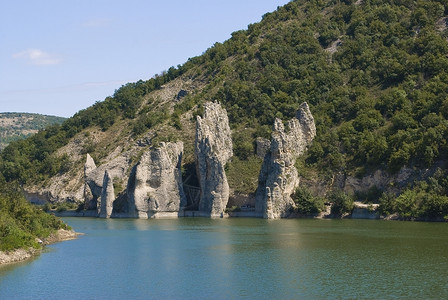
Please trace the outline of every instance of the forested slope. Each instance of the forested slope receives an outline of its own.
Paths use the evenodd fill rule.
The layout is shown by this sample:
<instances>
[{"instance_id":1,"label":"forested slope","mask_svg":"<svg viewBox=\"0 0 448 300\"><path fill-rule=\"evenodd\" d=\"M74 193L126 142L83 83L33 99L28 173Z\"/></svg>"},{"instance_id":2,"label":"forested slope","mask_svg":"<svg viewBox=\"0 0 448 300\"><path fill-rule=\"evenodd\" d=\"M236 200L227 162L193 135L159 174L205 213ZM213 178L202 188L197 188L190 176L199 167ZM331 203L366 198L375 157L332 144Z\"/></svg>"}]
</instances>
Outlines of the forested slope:
<instances>
[{"instance_id":1,"label":"forested slope","mask_svg":"<svg viewBox=\"0 0 448 300\"><path fill-rule=\"evenodd\" d=\"M331 190L337 189L334 178L340 175L362 178L380 171L392 178L405 169L414 174L405 186L398 186L391 180L388 187L380 187L370 184L364 192L355 195L358 199L381 203L383 213L397 212L404 218L431 218L448 216L448 183L446 177L448 122L448 32L447 28L448 0L416 1L412 0L312 1L296 0L263 17L260 23L249 25L247 29L232 33L232 38L223 43L217 43L203 54L150 79L122 86L110 97L78 113L60 126L49 128L26 140L14 142L1 153L0 170L8 182L17 180L27 186L45 185L49 178L63 178L67 181L80 176L85 153L91 153L98 163L105 162L112 151L126 151L137 158L142 148L154 145L160 141L191 138L196 114L201 114L203 101L217 100L226 107L232 127L235 157L229 166L231 189L247 194L254 192L261 159L255 156L255 138L268 137L275 118L291 119L301 102L308 102L316 121L317 135L307 154L298 164L299 172L313 184L326 187L323 196L332 197ZM192 172L192 146L186 145L185 172Z\"/></svg>"}]
</instances>

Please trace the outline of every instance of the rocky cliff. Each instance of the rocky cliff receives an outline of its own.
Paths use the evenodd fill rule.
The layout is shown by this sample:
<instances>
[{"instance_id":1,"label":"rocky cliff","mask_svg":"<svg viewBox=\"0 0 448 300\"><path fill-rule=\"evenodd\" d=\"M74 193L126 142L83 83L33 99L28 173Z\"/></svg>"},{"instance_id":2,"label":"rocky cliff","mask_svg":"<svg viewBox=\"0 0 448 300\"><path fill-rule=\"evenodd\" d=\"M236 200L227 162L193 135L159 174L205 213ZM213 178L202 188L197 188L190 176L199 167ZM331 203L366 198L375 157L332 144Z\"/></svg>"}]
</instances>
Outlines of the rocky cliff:
<instances>
[{"instance_id":1,"label":"rocky cliff","mask_svg":"<svg viewBox=\"0 0 448 300\"><path fill-rule=\"evenodd\" d=\"M160 212L177 212L186 205L186 200L182 185L181 163L183 151L183 142L168 143L162 143L156 148L144 153L138 164L134 167L129 178L127 192L129 204L128 217L149 218Z\"/></svg>"},{"instance_id":2,"label":"rocky cliff","mask_svg":"<svg viewBox=\"0 0 448 300\"><path fill-rule=\"evenodd\" d=\"M212 217L222 216L226 207L229 197L229 187L225 171L225 166L228 161L233 155L231 133L227 113L225 109L218 103L207 102L204 106L205 110L202 119L199 115L197 119L195 145L195 153L197 168L201 191L201 195L199 203L199 210Z\"/></svg>"},{"instance_id":3,"label":"rocky cliff","mask_svg":"<svg viewBox=\"0 0 448 300\"><path fill-rule=\"evenodd\" d=\"M274 124L273 129L270 147L264 158L263 165L259 177L259 183L256 194L256 211L258 215L271 219L276 218L287 217L294 206L294 203L290 195L293 193L299 182L298 172L295 166L296 159L303 153L316 135L316 130L314 120L307 103L302 103L295 117L286 123L286 129L281 119L276 119Z\"/></svg>"}]
</instances>

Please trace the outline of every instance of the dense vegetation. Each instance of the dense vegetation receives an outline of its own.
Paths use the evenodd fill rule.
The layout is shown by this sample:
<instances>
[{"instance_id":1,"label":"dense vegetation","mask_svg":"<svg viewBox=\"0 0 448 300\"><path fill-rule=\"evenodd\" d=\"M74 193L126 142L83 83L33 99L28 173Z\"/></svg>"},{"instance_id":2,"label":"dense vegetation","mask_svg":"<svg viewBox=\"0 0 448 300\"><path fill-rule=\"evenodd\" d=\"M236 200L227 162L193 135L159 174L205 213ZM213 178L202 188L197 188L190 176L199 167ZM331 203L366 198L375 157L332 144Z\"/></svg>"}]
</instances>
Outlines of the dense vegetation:
<instances>
[{"instance_id":1,"label":"dense vegetation","mask_svg":"<svg viewBox=\"0 0 448 300\"><path fill-rule=\"evenodd\" d=\"M236 175L249 164L251 170L255 170L254 139L259 136L268 137L274 118L290 119L303 100L309 103L317 125L317 136L305 157L304 167L316 170L321 178L329 178L335 172L360 176L381 169L393 174L405 166L416 169L432 168L436 163L445 168L448 151L448 32L447 28L448 0L325 0L308 1L296 0L263 17L260 23L249 25L248 29L232 33L232 38L223 43L217 43L202 55L149 80L128 84L117 90L114 95L78 113L60 126L51 127L28 139L13 143L0 154L0 170L7 181L18 180L23 183L38 181L68 170L70 165L68 157L54 155L55 151L84 129L96 126L106 131L118 120L128 120L133 134L137 136L162 123L171 125L175 130L182 131L180 116L188 111L201 112L201 103L206 100L218 100L226 106L233 128L235 153L237 157L228 169ZM381 192L368 201L382 203L383 212L398 213L404 217L447 217L447 190L443 181L447 174L444 169L439 175L415 183L404 189L401 195L388 195ZM149 94L181 75L206 82L206 86L199 92L188 94L175 104L173 112L157 107L157 99L150 98ZM351 202L335 192L333 201L340 201L342 206L341 214ZM241 189L254 186L253 182L248 182ZM236 178L229 178L235 182L244 182ZM305 207L303 212L315 209Z\"/></svg>"},{"instance_id":2,"label":"dense vegetation","mask_svg":"<svg viewBox=\"0 0 448 300\"><path fill-rule=\"evenodd\" d=\"M66 119L61 117L51 116L37 114L25 113L0 113L0 150L6 147L10 142L14 141L28 137L42 129L50 125L55 124L61 124Z\"/></svg>"},{"instance_id":3,"label":"dense vegetation","mask_svg":"<svg viewBox=\"0 0 448 300\"><path fill-rule=\"evenodd\" d=\"M6 184L3 178L0 176L0 251L6 251L21 248L26 248L30 247L39 248L40 244L37 242L36 238L42 239L47 237L56 230L62 228L67 229L66 225L61 221L52 215L45 213L38 208L31 205L24 197L19 186L11 183Z\"/></svg>"}]
</instances>

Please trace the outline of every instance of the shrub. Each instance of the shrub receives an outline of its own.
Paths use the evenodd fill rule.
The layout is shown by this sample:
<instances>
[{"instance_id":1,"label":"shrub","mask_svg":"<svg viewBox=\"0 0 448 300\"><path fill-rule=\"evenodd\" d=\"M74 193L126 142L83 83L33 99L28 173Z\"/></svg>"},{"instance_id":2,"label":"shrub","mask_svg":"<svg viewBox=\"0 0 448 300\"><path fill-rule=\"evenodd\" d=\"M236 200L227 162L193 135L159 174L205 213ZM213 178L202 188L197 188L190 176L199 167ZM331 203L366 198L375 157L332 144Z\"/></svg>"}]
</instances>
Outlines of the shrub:
<instances>
[{"instance_id":1,"label":"shrub","mask_svg":"<svg viewBox=\"0 0 448 300\"><path fill-rule=\"evenodd\" d=\"M297 189L292 197L297 206L296 211L301 214L307 215L311 215L316 214L320 212L324 209L324 202L323 198L313 196L311 192L306 188L302 187Z\"/></svg>"},{"instance_id":2,"label":"shrub","mask_svg":"<svg viewBox=\"0 0 448 300\"><path fill-rule=\"evenodd\" d=\"M352 209L353 211L354 203L353 198L346 194L342 191L338 190L333 192L328 196L328 200L332 203L331 212L332 214L341 216L346 213L351 213Z\"/></svg>"}]
</instances>

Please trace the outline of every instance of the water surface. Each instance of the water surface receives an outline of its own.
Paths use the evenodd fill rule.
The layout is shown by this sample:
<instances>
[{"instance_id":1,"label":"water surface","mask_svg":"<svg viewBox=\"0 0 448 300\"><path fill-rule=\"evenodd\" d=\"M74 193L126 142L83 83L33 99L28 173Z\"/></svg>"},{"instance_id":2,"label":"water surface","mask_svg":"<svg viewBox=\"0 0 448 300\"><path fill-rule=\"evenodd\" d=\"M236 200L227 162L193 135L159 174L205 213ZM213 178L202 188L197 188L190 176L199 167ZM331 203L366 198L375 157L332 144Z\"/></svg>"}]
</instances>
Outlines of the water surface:
<instances>
[{"instance_id":1,"label":"water surface","mask_svg":"<svg viewBox=\"0 0 448 300\"><path fill-rule=\"evenodd\" d=\"M0 299L81 299L149 299L153 298L174 299L208 299L249 298L274 299L397 298L431 298L440 299L448 297L448 224L439 223L396 222L360 220L306 220L218 219L188 218L169 220L149 220L68 218L64 219L77 231L86 234L78 239L51 245L46 252L30 262L0 268Z\"/></svg>"}]
</instances>

